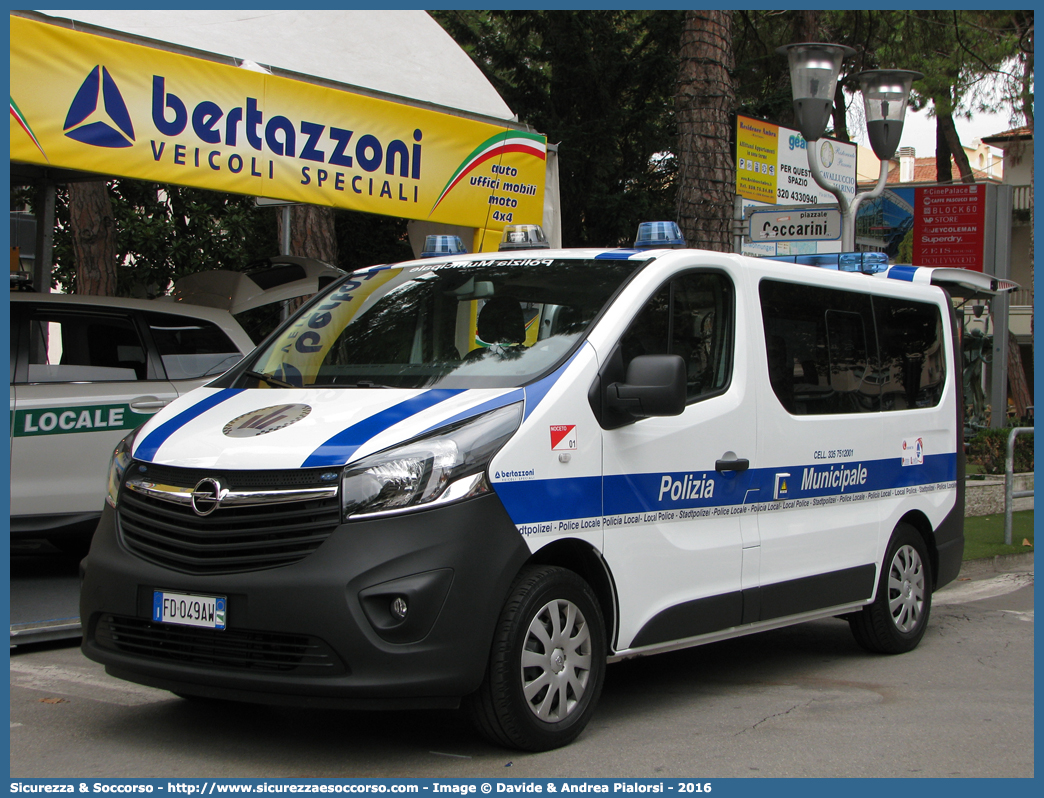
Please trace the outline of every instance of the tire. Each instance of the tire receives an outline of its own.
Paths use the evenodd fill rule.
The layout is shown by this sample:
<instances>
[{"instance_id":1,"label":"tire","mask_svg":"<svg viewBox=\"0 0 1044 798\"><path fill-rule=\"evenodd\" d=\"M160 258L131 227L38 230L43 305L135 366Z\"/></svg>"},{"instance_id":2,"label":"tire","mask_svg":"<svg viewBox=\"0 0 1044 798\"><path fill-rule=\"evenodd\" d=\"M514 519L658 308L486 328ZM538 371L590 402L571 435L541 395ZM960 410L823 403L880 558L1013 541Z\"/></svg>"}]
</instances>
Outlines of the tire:
<instances>
[{"instance_id":1,"label":"tire","mask_svg":"<svg viewBox=\"0 0 1044 798\"><path fill-rule=\"evenodd\" d=\"M920 534L910 525L901 522L893 533L880 574L875 600L860 611L849 616L850 627L858 644L871 653L898 654L908 652L917 646L925 633L931 610L932 588L931 568L925 543Z\"/></svg>"},{"instance_id":2,"label":"tire","mask_svg":"<svg viewBox=\"0 0 1044 798\"><path fill-rule=\"evenodd\" d=\"M499 618L484 679L478 691L465 699L464 707L479 732L494 744L530 751L545 751L569 744L583 731L594 711L603 685L606 666L606 646L603 616L590 586L574 572L551 565L524 569L515 582Z\"/></svg>"}]
</instances>

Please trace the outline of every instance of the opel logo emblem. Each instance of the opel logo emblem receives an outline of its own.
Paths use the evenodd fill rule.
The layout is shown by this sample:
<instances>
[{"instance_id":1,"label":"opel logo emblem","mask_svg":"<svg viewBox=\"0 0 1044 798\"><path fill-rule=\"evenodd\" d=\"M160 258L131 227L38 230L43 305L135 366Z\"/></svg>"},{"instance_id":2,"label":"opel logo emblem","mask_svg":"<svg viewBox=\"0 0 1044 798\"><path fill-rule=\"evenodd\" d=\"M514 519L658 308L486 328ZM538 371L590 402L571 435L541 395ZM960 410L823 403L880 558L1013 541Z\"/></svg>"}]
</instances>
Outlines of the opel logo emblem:
<instances>
[{"instance_id":1,"label":"opel logo emblem","mask_svg":"<svg viewBox=\"0 0 1044 798\"><path fill-rule=\"evenodd\" d=\"M217 508L227 491L223 489L217 479L211 478L204 478L197 483L191 494L191 505L194 512L200 516L206 516L212 513Z\"/></svg>"}]
</instances>

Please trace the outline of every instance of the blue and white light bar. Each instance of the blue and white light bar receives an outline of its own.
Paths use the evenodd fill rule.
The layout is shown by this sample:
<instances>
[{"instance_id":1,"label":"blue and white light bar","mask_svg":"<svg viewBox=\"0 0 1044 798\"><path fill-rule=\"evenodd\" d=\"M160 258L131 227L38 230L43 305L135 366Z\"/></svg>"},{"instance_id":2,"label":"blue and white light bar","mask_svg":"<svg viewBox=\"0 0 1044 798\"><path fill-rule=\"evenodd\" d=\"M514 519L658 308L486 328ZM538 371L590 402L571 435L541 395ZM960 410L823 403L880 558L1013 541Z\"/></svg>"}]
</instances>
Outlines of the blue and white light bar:
<instances>
[{"instance_id":1,"label":"blue and white light bar","mask_svg":"<svg viewBox=\"0 0 1044 798\"><path fill-rule=\"evenodd\" d=\"M855 272L867 274L877 274L888 270L888 259L886 254L882 252L850 252L846 253L826 253L795 255L769 256L765 259L793 263L846 272Z\"/></svg>"}]
</instances>

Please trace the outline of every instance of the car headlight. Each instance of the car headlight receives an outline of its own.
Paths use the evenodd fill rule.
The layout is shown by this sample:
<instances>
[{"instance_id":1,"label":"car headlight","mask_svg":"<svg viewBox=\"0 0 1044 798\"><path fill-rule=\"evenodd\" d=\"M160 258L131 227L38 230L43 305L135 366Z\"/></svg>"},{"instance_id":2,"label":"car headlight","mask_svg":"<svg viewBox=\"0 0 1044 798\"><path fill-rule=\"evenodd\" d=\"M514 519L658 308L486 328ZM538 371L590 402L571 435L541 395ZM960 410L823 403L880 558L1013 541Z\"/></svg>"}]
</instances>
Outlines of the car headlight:
<instances>
[{"instance_id":1,"label":"car headlight","mask_svg":"<svg viewBox=\"0 0 1044 798\"><path fill-rule=\"evenodd\" d=\"M108 493L106 500L111 507L116 508L119 490L127 467L131 463L133 445L137 434L140 429L140 426L121 439L115 448L111 457L108 472Z\"/></svg>"},{"instance_id":2,"label":"car headlight","mask_svg":"<svg viewBox=\"0 0 1044 798\"><path fill-rule=\"evenodd\" d=\"M440 430L435 434L371 456L345 467L342 476L342 507L345 517L405 511L458 500L490 491L485 470L493 456L520 425L522 414L522 403L515 403L454 426Z\"/></svg>"}]
</instances>

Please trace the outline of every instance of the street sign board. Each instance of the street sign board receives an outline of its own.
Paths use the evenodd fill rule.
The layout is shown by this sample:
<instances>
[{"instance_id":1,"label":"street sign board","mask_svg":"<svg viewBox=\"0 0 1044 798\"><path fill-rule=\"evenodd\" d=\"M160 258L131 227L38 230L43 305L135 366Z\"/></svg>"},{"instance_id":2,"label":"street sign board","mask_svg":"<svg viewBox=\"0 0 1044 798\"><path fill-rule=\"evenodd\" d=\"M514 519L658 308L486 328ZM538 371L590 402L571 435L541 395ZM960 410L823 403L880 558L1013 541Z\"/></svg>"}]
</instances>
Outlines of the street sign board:
<instances>
[{"instance_id":1,"label":"street sign board","mask_svg":"<svg viewBox=\"0 0 1044 798\"><path fill-rule=\"evenodd\" d=\"M749 241L758 242L802 241L827 241L840 239L842 228L842 215L837 205L796 205L784 206L777 205L760 207L755 206L747 207L745 212L748 222L746 237Z\"/></svg>"}]
</instances>

